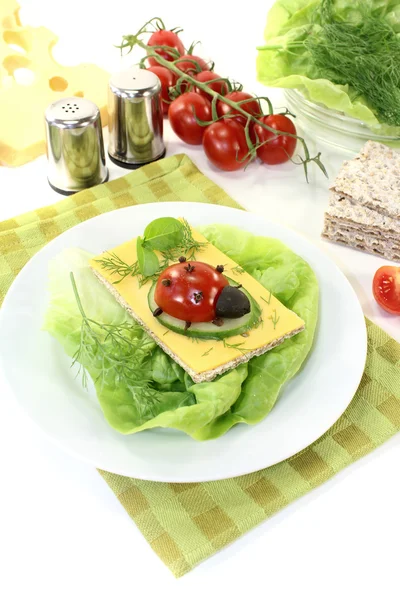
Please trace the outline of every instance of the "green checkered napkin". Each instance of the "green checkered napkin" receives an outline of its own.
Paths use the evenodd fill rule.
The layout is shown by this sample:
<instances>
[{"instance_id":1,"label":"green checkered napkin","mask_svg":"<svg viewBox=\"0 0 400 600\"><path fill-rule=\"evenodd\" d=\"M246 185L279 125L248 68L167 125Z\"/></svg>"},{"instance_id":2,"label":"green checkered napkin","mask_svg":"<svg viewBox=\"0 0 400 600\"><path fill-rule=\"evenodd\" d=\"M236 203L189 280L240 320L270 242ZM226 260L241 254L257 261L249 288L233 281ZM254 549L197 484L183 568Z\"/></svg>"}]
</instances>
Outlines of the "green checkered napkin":
<instances>
[{"instance_id":1,"label":"green checkered napkin","mask_svg":"<svg viewBox=\"0 0 400 600\"><path fill-rule=\"evenodd\" d=\"M224 481L194 484L169 484L143 481L100 471L103 477L157 554L178 578L196 565L293 501L319 485L350 464L373 450L400 430L400 345L368 320L368 355L365 371L359 388L346 412L327 433L309 447L288 460L258 472ZM161 201L184 201L207 202L241 208L226 193L204 176L185 155L176 155L144 167L121 178L71 196L52 206L36 210L0 224L0 303L17 273L34 254L49 241L67 229L89 218L114 209L141 203Z\"/></svg>"}]
</instances>

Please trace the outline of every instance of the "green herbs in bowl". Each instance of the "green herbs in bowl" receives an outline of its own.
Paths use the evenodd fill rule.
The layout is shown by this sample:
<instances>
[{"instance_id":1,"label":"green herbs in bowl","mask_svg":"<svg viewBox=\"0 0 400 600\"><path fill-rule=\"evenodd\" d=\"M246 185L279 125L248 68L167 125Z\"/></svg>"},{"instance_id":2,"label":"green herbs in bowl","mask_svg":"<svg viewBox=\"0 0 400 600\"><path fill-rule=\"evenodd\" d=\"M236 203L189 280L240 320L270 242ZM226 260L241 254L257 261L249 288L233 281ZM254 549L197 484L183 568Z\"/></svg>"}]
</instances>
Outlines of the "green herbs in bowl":
<instances>
[{"instance_id":1,"label":"green herbs in bowl","mask_svg":"<svg viewBox=\"0 0 400 600\"><path fill-rule=\"evenodd\" d=\"M258 48L257 72L259 80L268 86L297 89L306 100L352 118L360 122L376 135L400 141L400 2L396 0L373 0L353 2L338 2L334 0L278 0L270 11L265 32L266 44Z\"/></svg>"}]
</instances>

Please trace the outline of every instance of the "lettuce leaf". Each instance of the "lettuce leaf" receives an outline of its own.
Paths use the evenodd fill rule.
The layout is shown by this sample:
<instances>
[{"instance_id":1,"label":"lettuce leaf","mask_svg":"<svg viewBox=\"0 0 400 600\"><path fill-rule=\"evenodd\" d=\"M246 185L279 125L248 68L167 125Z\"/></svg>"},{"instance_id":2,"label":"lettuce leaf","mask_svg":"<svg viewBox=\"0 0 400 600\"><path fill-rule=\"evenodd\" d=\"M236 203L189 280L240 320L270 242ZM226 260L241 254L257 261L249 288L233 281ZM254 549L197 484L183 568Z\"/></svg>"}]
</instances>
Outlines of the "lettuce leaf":
<instances>
[{"instance_id":1,"label":"lettuce leaf","mask_svg":"<svg viewBox=\"0 0 400 600\"><path fill-rule=\"evenodd\" d=\"M354 89L347 85L337 85L324 78L320 78L308 52L302 43L297 47L288 48L288 44L294 42L303 42L311 28L319 28L317 9L321 0L277 0L269 12L264 35L266 44L259 48L257 59L257 72L258 80L267 86L298 89L308 99L362 121L373 131L379 135L400 136L400 128L381 123L365 99L357 95ZM392 27L400 36L400 0L368 0L374 14L382 16ZM362 19L362 15L356 4L348 0L336 0L334 4L337 15L345 20L354 21Z\"/></svg>"},{"instance_id":2,"label":"lettuce leaf","mask_svg":"<svg viewBox=\"0 0 400 600\"><path fill-rule=\"evenodd\" d=\"M111 426L122 434L129 434L155 427L177 428L198 440L205 440L219 437L237 423L256 423L265 418L276 402L282 387L300 368L311 349L318 315L318 286L316 278L308 264L278 240L254 236L237 228L224 225L213 225L201 229L203 234L219 248L235 260L264 285L287 306L304 319L306 324L305 330L264 355L236 368L208 383L195 384L184 370L165 354L98 281L88 266L88 259L91 255L81 250L73 249L64 251L51 262L49 272L49 288L50 302L45 316L43 328L56 338L70 357L75 357L80 341L81 316L76 303L70 280L70 272L73 272L84 309L88 317L105 324L130 324L132 346L139 343L141 351L140 365L143 381L140 386L129 385L109 369L105 371L102 367L101 357L97 355L83 360L83 365L95 383L96 393L105 417ZM111 343L104 337L103 344Z\"/></svg>"}]
</instances>

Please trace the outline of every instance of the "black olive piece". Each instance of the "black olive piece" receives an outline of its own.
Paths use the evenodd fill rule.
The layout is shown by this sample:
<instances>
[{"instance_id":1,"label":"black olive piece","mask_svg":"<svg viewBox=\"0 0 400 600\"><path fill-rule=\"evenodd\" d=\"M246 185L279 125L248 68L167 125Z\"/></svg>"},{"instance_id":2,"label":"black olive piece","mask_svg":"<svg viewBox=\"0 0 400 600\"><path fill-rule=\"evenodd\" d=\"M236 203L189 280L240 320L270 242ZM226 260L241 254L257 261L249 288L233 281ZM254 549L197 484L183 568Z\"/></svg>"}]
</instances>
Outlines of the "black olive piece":
<instances>
[{"instance_id":1,"label":"black olive piece","mask_svg":"<svg viewBox=\"0 0 400 600\"><path fill-rule=\"evenodd\" d=\"M184 267L185 270L190 273L191 271L192 273L195 269L195 267L189 263L188 264L188 265Z\"/></svg>"},{"instance_id":2,"label":"black olive piece","mask_svg":"<svg viewBox=\"0 0 400 600\"><path fill-rule=\"evenodd\" d=\"M217 265L216 270L216 271L220 273L224 272L224 266L222 265Z\"/></svg>"},{"instance_id":3,"label":"black olive piece","mask_svg":"<svg viewBox=\"0 0 400 600\"><path fill-rule=\"evenodd\" d=\"M159 307L155 309L152 314L153 314L154 317L156 317L160 316L163 312L163 310Z\"/></svg>"},{"instance_id":4,"label":"black olive piece","mask_svg":"<svg viewBox=\"0 0 400 600\"><path fill-rule=\"evenodd\" d=\"M186 257L182 256L180 257L178 258L180 259L178 259L180 263L182 263L186 262Z\"/></svg>"},{"instance_id":5,"label":"black olive piece","mask_svg":"<svg viewBox=\"0 0 400 600\"><path fill-rule=\"evenodd\" d=\"M224 320L222 318L218 317L211 322L218 327L220 327L224 324Z\"/></svg>"},{"instance_id":6,"label":"black olive piece","mask_svg":"<svg viewBox=\"0 0 400 600\"><path fill-rule=\"evenodd\" d=\"M185 323L185 327L184 329L185 331L189 329L190 328L192 323L190 321L186 321Z\"/></svg>"},{"instance_id":7,"label":"black olive piece","mask_svg":"<svg viewBox=\"0 0 400 600\"><path fill-rule=\"evenodd\" d=\"M251 307L249 299L243 291L237 287L228 285L223 288L218 298L216 305L216 316L223 318L233 318L231 319L239 318L251 312Z\"/></svg>"},{"instance_id":8,"label":"black olive piece","mask_svg":"<svg viewBox=\"0 0 400 600\"><path fill-rule=\"evenodd\" d=\"M161 282L163 286L168 287L171 285L171 280L167 279L163 279Z\"/></svg>"},{"instance_id":9,"label":"black olive piece","mask_svg":"<svg viewBox=\"0 0 400 600\"><path fill-rule=\"evenodd\" d=\"M194 300L197 305L202 299L203 297L203 292L201 291L194 293Z\"/></svg>"}]
</instances>

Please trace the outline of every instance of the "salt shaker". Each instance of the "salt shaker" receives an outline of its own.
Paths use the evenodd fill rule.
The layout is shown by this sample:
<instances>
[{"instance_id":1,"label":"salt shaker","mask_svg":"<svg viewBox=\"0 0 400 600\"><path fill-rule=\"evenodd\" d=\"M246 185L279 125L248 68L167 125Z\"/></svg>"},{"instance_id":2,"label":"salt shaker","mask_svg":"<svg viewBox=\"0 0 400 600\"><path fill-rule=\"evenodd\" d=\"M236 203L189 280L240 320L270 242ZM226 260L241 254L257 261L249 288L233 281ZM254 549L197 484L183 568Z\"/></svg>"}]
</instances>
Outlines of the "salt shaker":
<instances>
[{"instance_id":1,"label":"salt shaker","mask_svg":"<svg viewBox=\"0 0 400 600\"><path fill-rule=\"evenodd\" d=\"M108 172L106 165L100 111L94 103L84 98L78 97L68 97L56 101L49 106L45 113L45 118L48 168L48 180L51 187L64 195L68 195L104 182L108 180Z\"/></svg>"}]
</instances>

